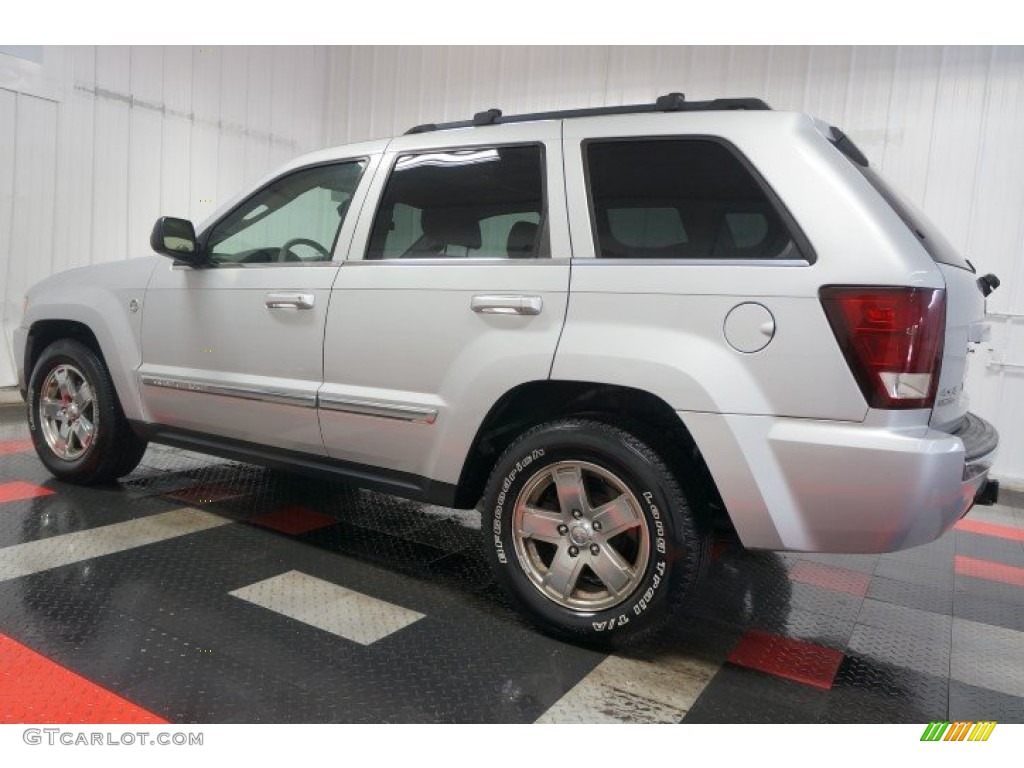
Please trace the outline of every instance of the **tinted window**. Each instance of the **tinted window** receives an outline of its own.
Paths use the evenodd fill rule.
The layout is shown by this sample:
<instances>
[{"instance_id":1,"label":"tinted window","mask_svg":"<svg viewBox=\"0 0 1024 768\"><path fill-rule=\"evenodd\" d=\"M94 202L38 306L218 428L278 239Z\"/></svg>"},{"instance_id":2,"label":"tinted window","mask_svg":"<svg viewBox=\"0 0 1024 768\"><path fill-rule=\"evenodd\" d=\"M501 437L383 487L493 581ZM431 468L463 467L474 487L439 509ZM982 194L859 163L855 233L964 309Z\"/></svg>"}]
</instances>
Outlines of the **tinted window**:
<instances>
[{"instance_id":1,"label":"tinted window","mask_svg":"<svg viewBox=\"0 0 1024 768\"><path fill-rule=\"evenodd\" d=\"M546 254L544 230L543 154L540 146L526 146L439 151L399 156L389 179L376 215L366 255L366 259L457 258L528 258Z\"/></svg>"},{"instance_id":2,"label":"tinted window","mask_svg":"<svg viewBox=\"0 0 1024 768\"><path fill-rule=\"evenodd\" d=\"M273 181L216 224L207 241L207 250L213 264L294 263L330 260L335 240L365 165L360 161L301 170Z\"/></svg>"},{"instance_id":3,"label":"tinted window","mask_svg":"<svg viewBox=\"0 0 1024 768\"><path fill-rule=\"evenodd\" d=\"M801 258L788 230L763 189L732 151L718 142L697 139L594 142L587 145L588 175L598 256L608 258L738 259L778 259Z\"/></svg>"}]
</instances>

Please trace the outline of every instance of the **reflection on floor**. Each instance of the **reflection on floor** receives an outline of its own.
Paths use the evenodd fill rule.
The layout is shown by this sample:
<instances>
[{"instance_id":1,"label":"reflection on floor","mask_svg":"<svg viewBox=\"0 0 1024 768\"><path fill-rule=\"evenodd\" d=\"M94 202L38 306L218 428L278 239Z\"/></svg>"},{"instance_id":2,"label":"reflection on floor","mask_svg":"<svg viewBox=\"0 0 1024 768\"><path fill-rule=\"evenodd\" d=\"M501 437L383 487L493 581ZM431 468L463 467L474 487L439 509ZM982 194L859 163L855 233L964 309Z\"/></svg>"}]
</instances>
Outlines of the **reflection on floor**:
<instances>
[{"instance_id":1,"label":"reflection on floor","mask_svg":"<svg viewBox=\"0 0 1024 768\"><path fill-rule=\"evenodd\" d=\"M718 548L701 598L666 633L626 653L608 655L558 642L534 631L501 599L479 551L479 515L406 502L375 493L154 446L136 472L119 485L85 490L53 481L31 451L20 408L0 407L0 722L926 722L938 720L1024 721L1024 510L1010 506L978 508L940 541L905 552L876 556L784 555Z\"/></svg>"}]
</instances>

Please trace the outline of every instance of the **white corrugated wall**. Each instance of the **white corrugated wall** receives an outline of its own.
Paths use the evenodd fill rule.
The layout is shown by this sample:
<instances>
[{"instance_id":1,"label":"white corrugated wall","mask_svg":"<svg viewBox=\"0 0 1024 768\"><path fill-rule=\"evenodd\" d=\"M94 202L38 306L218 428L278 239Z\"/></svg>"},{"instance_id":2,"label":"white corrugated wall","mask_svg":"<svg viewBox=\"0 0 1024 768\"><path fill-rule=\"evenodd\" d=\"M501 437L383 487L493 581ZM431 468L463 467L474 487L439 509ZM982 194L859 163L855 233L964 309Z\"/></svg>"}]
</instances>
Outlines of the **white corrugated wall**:
<instances>
[{"instance_id":1,"label":"white corrugated wall","mask_svg":"<svg viewBox=\"0 0 1024 768\"><path fill-rule=\"evenodd\" d=\"M496 106L509 113L651 101L658 94L679 90L695 100L726 96L761 96L775 108L806 111L843 127L886 176L918 202L982 272L996 272L1004 284L988 301L994 324L992 343L973 359L969 383L974 409L999 427L1003 439L996 470L1001 477L1024 485L1024 47L575 47L388 47L332 49L330 137L333 143L390 135L419 123L468 118L477 111Z\"/></svg>"},{"instance_id":2,"label":"white corrugated wall","mask_svg":"<svg viewBox=\"0 0 1024 768\"><path fill-rule=\"evenodd\" d=\"M463 118L492 105L513 112L646 101L661 93L679 89L693 99L746 95L762 97L777 108L805 110L845 127L875 164L929 212L981 270L997 272L1005 284L989 301L994 323L993 341L974 361L969 383L976 411L998 424L1003 438L997 470L1002 477L1024 482L1024 47L422 47L309 48L46 48L43 66L0 55L0 268L3 334L0 338L0 387L14 380L6 339L20 315L23 288L47 274L72 266L145 252L149 226L159 212L202 218L223 198L290 155L325 144L390 135L418 123Z\"/></svg>"},{"instance_id":3,"label":"white corrugated wall","mask_svg":"<svg viewBox=\"0 0 1024 768\"><path fill-rule=\"evenodd\" d=\"M9 336L20 320L25 289L42 277L71 267L147 254L149 231L158 215L176 215L201 220L240 188L296 154L325 145L330 57L322 47L44 47L40 63L0 53L0 328L0 387L15 384Z\"/></svg>"}]
</instances>

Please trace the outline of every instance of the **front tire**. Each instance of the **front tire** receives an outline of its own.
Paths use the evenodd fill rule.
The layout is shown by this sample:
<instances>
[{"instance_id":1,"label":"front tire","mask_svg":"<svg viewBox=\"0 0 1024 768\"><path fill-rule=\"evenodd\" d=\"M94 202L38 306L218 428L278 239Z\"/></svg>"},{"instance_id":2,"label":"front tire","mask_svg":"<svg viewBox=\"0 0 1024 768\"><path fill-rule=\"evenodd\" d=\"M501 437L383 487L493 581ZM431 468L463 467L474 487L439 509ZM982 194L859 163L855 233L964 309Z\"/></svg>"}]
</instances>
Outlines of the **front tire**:
<instances>
[{"instance_id":1,"label":"front tire","mask_svg":"<svg viewBox=\"0 0 1024 768\"><path fill-rule=\"evenodd\" d=\"M526 616L548 633L579 642L618 645L637 641L658 629L694 592L709 560L709 539L697 520L678 479L655 451L633 434L612 425L584 419L569 419L536 426L516 440L496 463L484 495L483 518L486 551L499 584Z\"/></svg>"},{"instance_id":2,"label":"front tire","mask_svg":"<svg viewBox=\"0 0 1024 768\"><path fill-rule=\"evenodd\" d=\"M102 360L88 347L78 341L63 339L53 343L42 352L29 379L27 411L30 436L40 460L56 478L81 485L110 482L130 473L139 464L148 444L132 431L123 413L109 374Z\"/></svg>"}]
</instances>

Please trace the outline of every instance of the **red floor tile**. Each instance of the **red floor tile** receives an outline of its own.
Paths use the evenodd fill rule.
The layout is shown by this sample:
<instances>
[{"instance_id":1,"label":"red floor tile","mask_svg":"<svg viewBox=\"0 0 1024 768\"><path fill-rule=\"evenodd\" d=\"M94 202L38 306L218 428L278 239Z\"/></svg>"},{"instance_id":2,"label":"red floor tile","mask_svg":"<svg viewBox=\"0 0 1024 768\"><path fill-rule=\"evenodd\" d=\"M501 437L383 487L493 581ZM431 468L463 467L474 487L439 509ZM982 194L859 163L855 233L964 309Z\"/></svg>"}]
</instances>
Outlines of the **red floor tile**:
<instances>
[{"instance_id":1,"label":"red floor tile","mask_svg":"<svg viewBox=\"0 0 1024 768\"><path fill-rule=\"evenodd\" d=\"M12 481L14 482L0 483L0 503L22 500L41 496L45 496L55 494L52 490L21 481Z\"/></svg>"},{"instance_id":2,"label":"red floor tile","mask_svg":"<svg viewBox=\"0 0 1024 768\"><path fill-rule=\"evenodd\" d=\"M32 441L29 439L18 440L0 441L0 456L32 451L34 448Z\"/></svg>"},{"instance_id":3,"label":"red floor tile","mask_svg":"<svg viewBox=\"0 0 1024 768\"><path fill-rule=\"evenodd\" d=\"M769 674L827 690L831 688L836 674L844 656L841 651L790 638L783 637L758 630L749 630L741 639L728 657L729 662Z\"/></svg>"},{"instance_id":4,"label":"red floor tile","mask_svg":"<svg viewBox=\"0 0 1024 768\"><path fill-rule=\"evenodd\" d=\"M335 524L336 520L324 514L295 505L289 505L282 508L250 519L249 522L290 535L298 535Z\"/></svg>"},{"instance_id":5,"label":"red floor tile","mask_svg":"<svg viewBox=\"0 0 1024 768\"><path fill-rule=\"evenodd\" d=\"M857 571L841 568L807 560L800 560L789 570L789 577L791 581L803 583L834 591L860 596L867 596L871 575Z\"/></svg>"},{"instance_id":6,"label":"red floor tile","mask_svg":"<svg viewBox=\"0 0 1024 768\"><path fill-rule=\"evenodd\" d=\"M245 496L243 491L225 486L213 484L203 484L181 489L165 494L165 498L191 505L216 503Z\"/></svg>"},{"instance_id":7,"label":"red floor tile","mask_svg":"<svg viewBox=\"0 0 1024 768\"><path fill-rule=\"evenodd\" d=\"M1011 566L1000 563L957 555L955 559L956 574L1024 587L1024 568Z\"/></svg>"},{"instance_id":8,"label":"red floor tile","mask_svg":"<svg viewBox=\"0 0 1024 768\"><path fill-rule=\"evenodd\" d=\"M1017 541L1024 542L1024 531L1011 526L1007 526L966 519L958 522L955 526L956 530L994 537Z\"/></svg>"},{"instance_id":9,"label":"red floor tile","mask_svg":"<svg viewBox=\"0 0 1024 768\"><path fill-rule=\"evenodd\" d=\"M0 633L0 723L121 724L153 724L167 721L76 674L8 637Z\"/></svg>"}]
</instances>

